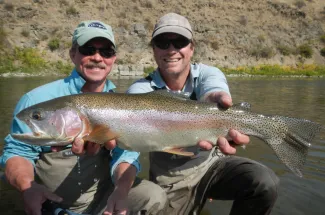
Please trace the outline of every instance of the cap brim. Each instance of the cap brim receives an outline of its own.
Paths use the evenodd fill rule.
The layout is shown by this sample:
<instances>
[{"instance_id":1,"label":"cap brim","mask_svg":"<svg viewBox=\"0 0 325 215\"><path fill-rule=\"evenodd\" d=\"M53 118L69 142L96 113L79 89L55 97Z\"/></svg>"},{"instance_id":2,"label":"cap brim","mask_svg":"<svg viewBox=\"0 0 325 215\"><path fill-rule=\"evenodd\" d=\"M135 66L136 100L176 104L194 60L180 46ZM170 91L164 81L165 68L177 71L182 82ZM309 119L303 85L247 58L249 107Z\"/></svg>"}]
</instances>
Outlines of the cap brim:
<instances>
[{"instance_id":1,"label":"cap brim","mask_svg":"<svg viewBox=\"0 0 325 215\"><path fill-rule=\"evenodd\" d=\"M183 36L191 40L192 38L192 33L187 29L182 27L176 26L165 26L161 28L160 28L153 33L152 38L153 38L163 33L175 33Z\"/></svg>"},{"instance_id":2,"label":"cap brim","mask_svg":"<svg viewBox=\"0 0 325 215\"><path fill-rule=\"evenodd\" d=\"M77 37L77 42L79 46L81 46L88 42L90 40L97 37L100 37L108 39L113 45L116 48L115 43L111 36L109 34L105 33L104 34L102 30L93 29L89 29L88 28L87 33L83 33L78 39Z\"/></svg>"}]
</instances>

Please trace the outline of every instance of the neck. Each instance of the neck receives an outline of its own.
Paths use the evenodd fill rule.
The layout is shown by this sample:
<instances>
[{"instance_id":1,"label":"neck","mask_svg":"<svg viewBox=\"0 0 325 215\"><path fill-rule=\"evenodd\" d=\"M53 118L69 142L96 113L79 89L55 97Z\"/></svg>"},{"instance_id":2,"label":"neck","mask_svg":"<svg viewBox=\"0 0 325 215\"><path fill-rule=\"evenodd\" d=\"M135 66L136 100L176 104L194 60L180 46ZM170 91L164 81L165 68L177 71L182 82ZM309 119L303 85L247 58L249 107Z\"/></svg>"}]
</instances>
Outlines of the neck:
<instances>
[{"instance_id":1,"label":"neck","mask_svg":"<svg viewBox=\"0 0 325 215\"><path fill-rule=\"evenodd\" d=\"M190 66L191 65L187 66L185 70L179 73L174 73L162 72L160 73L162 77L169 89L175 91L182 90L186 83L188 77L190 73Z\"/></svg>"},{"instance_id":2,"label":"neck","mask_svg":"<svg viewBox=\"0 0 325 215\"><path fill-rule=\"evenodd\" d=\"M102 92L104 88L105 84L105 82L99 83L92 83L86 82L82 88L82 92Z\"/></svg>"}]
</instances>

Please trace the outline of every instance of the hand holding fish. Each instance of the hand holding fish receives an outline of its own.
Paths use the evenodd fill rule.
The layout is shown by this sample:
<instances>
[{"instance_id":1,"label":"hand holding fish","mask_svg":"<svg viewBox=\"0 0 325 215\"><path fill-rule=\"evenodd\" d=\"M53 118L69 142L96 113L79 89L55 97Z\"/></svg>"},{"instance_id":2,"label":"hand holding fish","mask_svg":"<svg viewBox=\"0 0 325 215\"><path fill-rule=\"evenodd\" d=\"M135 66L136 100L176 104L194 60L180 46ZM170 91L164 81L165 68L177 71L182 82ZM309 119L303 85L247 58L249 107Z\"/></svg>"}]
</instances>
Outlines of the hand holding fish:
<instances>
[{"instance_id":1,"label":"hand holding fish","mask_svg":"<svg viewBox=\"0 0 325 215\"><path fill-rule=\"evenodd\" d=\"M245 145L249 143L249 136L242 134L234 129L230 129L228 133L228 138L220 136L217 141L217 145L219 148L221 152L227 155L232 155L236 153L236 146L244 144ZM219 92L213 92L206 95L203 100L210 102L218 103L216 104L225 108L228 108L232 106L232 100L230 96L226 93L221 91ZM213 148L214 144L208 141L203 140L198 142L198 146L202 149L205 150L210 150ZM229 144L228 140L233 142L235 144Z\"/></svg>"},{"instance_id":2,"label":"hand holding fish","mask_svg":"<svg viewBox=\"0 0 325 215\"><path fill-rule=\"evenodd\" d=\"M121 188L116 187L113 192L108 199L107 204L107 206L103 214L106 215L114 215L116 214L121 215L126 215L127 213L127 200L128 192Z\"/></svg>"},{"instance_id":3,"label":"hand holding fish","mask_svg":"<svg viewBox=\"0 0 325 215\"><path fill-rule=\"evenodd\" d=\"M37 184L36 182L32 182L32 183L31 187L27 189L22 193L24 204L24 206L26 214L31 215L42 215L41 211L42 205L46 200L50 200L55 202L59 202L62 201L62 198L51 192L43 185Z\"/></svg>"},{"instance_id":4,"label":"hand holding fish","mask_svg":"<svg viewBox=\"0 0 325 215\"><path fill-rule=\"evenodd\" d=\"M88 142L90 141L85 142L82 138L76 138L72 144L72 148L71 149L73 153L77 155L81 155L86 153L89 155L96 155L99 151L102 146L103 145L92 142ZM104 147L105 145L106 149L111 150L116 147L116 141L114 140L112 140L105 143L104 142Z\"/></svg>"}]
</instances>

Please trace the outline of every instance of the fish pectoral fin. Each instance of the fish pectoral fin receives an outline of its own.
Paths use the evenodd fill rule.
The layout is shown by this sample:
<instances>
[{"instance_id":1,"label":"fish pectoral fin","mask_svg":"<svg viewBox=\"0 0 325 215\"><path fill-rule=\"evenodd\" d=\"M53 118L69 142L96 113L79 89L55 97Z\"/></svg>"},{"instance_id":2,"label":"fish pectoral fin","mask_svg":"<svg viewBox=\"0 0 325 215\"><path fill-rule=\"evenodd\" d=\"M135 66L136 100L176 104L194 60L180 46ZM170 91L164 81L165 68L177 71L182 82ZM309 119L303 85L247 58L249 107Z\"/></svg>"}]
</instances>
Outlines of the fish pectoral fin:
<instances>
[{"instance_id":1,"label":"fish pectoral fin","mask_svg":"<svg viewBox=\"0 0 325 215\"><path fill-rule=\"evenodd\" d=\"M98 125L96 126L95 126L89 134L89 135L83 137L83 140L86 141L95 142L93 143L103 144L110 140L115 139L119 137L119 135L111 130L108 126L102 125Z\"/></svg>"},{"instance_id":2,"label":"fish pectoral fin","mask_svg":"<svg viewBox=\"0 0 325 215\"><path fill-rule=\"evenodd\" d=\"M164 149L161 151L168 153L179 155L186 156L194 156L194 153L192 152L187 151L183 148L173 148L169 147Z\"/></svg>"}]
</instances>

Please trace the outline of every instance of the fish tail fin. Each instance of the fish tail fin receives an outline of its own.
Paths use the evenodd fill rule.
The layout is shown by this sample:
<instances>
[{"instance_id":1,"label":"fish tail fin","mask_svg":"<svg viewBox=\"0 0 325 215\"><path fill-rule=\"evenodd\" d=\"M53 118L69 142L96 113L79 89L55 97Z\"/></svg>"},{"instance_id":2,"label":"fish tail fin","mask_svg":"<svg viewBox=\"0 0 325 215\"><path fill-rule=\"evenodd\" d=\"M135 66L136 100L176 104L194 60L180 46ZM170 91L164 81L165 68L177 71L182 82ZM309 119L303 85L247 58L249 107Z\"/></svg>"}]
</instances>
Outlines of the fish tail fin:
<instances>
[{"instance_id":1,"label":"fish tail fin","mask_svg":"<svg viewBox=\"0 0 325 215\"><path fill-rule=\"evenodd\" d=\"M311 145L310 143L321 130L322 126L318 124L308 120L294 118L284 117L279 117L281 123L285 123L286 129L283 129L278 136L265 140L271 147L275 152L278 158L297 176L302 177L302 169L306 161L308 150Z\"/></svg>"}]
</instances>

